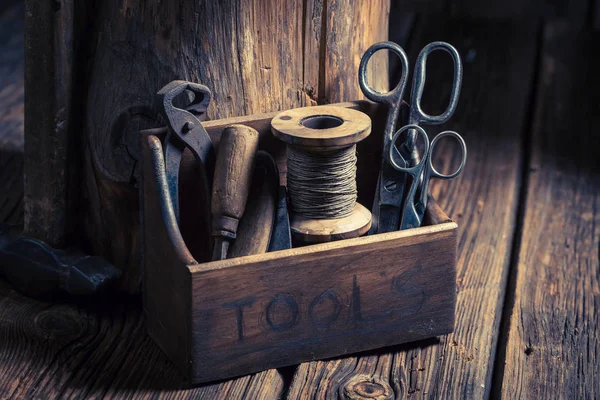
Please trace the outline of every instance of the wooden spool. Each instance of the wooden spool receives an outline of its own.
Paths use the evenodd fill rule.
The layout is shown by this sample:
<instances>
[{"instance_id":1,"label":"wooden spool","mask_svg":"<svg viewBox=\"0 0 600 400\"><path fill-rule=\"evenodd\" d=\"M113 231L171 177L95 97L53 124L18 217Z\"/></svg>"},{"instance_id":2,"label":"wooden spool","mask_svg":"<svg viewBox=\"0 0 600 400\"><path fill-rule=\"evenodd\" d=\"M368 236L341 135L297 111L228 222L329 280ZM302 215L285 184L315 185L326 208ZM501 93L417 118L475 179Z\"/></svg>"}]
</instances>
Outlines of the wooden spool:
<instances>
[{"instance_id":1,"label":"wooden spool","mask_svg":"<svg viewBox=\"0 0 600 400\"><path fill-rule=\"evenodd\" d=\"M274 136L286 143L303 149L310 152L321 152L344 148L354 145L368 136L371 131L371 120L369 116L357 110L333 106L305 107L288 110L280 113L271 121L271 129ZM363 235L371 228L371 212L357 202L352 213L348 217L328 219L320 219L308 218L292 211L290 212L291 222L291 229L294 241L306 244L326 242L357 237Z\"/></svg>"}]
</instances>

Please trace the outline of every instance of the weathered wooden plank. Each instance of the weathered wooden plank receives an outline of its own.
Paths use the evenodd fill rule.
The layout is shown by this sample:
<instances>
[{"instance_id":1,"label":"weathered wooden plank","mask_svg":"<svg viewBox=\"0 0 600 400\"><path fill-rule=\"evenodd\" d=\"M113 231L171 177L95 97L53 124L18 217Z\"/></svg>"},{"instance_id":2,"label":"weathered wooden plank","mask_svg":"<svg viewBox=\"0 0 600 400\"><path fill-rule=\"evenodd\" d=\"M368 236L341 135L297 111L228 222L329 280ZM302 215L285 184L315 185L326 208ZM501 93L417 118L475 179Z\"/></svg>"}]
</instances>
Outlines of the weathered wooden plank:
<instances>
[{"instance_id":1,"label":"weathered wooden plank","mask_svg":"<svg viewBox=\"0 0 600 400\"><path fill-rule=\"evenodd\" d=\"M307 105L326 104L363 99L364 97L355 82L362 53L374 42L387 39L390 8L390 0L379 0L366 2L330 0L308 0L305 7L304 46L304 93L307 98ZM388 70L387 56L383 53L375 56L369 70L370 82L380 90L387 90L387 74L380 72Z\"/></svg>"},{"instance_id":2,"label":"weathered wooden plank","mask_svg":"<svg viewBox=\"0 0 600 400\"><path fill-rule=\"evenodd\" d=\"M192 295L192 346L189 350L193 359L192 378L201 382L263 369L267 366L285 366L316 358L323 358L377 348L385 344L397 344L451 331L456 288L450 284L455 274L456 225L452 222L374 237L360 238L241 259L235 259L190 267ZM404 264L394 263L398 259L405 259Z\"/></svg>"},{"instance_id":3,"label":"weathered wooden plank","mask_svg":"<svg viewBox=\"0 0 600 400\"><path fill-rule=\"evenodd\" d=\"M0 149L7 151L23 151L23 145L24 83L23 69L24 65L24 31L22 15L24 11L23 4L18 4L9 8L0 15L0 72L0 127Z\"/></svg>"},{"instance_id":4,"label":"weathered wooden plank","mask_svg":"<svg viewBox=\"0 0 600 400\"><path fill-rule=\"evenodd\" d=\"M75 164L76 156L76 143L69 128L71 121L73 62L72 52L74 29L73 21L74 5L72 1L50 2L25 1L25 28L27 32L25 43L25 90L27 94L25 101L27 123L25 127L27 140L25 144L25 230L27 234L42 240L55 247L60 247L66 244L67 236L72 230L73 225L72 216L68 210L77 191L68 188L75 185L75 175L80 168Z\"/></svg>"},{"instance_id":5,"label":"weathered wooden plank","mask_svg":"<svg viewBox=\"0 0 600 400\"><path fill-rule=\"evenodd\" d=\"M19 225L23 224L23 126L24 92L23 85L24 31L22 15L24 11L23 4L7 4L0 17L0 81L0 223L5 223Z\"/></svg>"},{"instance_id":6,"label":"weathered wooden plank","mask_svg":"<svg viewBox=\"0 0 600 400\"><path fill-rule=\"evenodd\" d=\"M326 0L326 33L325 42L324 85L323 102L330 103L363 99L364 97L357 83L358 68L362 54L371 44L388 38L388 26L390 10L390 0L375 0L366 2L358 0ZM385 52L373 56L368 72L369 83L377 90L386 91L388 87L388 58Z\"/></svg>"},{"instance_id":7,"label":"weathered wooden plank","mask_svg":"<svg viewBox=\"0 0 600 400\"><path fill-rule=\"evenodd\" d=\"M323 0L305 0L303 11L304 16L303 35L303 52L304 56L303 81L302 95L304 96L304 106L312 106L323 102L325 80L324 76L326 24L324 22L324 11L326 7Z\"/></svg>"},{"instance_id":8,"label":"weathered wooden plank","mask_svg":"<svg viewBox=\"0 0 600 400\"><path fill-rule=\"evenodd\" d=\"M598 159L600 144L597 127L600 122L600 58L597 53L600 32L590 34L578 33L562 23L549 23L545 29L530 159L528 167L528 181L520 248L516 264L516 285L505 352L502 392L504 398L597 398L600 394L600 341L600 253L600 175Z\"/></svg>"},{"instance_id":9,"label":"weathered wooden plank","mask_svg":"<svg viewBox=\"0 0 600 400\"><path fill-rule=\"evenodd\" d=\"M139 300L124 297L76 304L50 303L32 300L21 295L9 287L4 281L0 281L0 361L0 399L40 398L115 398L147 399L154 398L187 399L239 399L246 398L277 399L283 390L283 381L275 369L235 380L190 389L180 374L146 333Z\"/></svg>"},{"instance_id":10,"label":"weathered wooden plank","mask_svg":"<svg viewBox=\"0 0 600 400\"><path fill-rule=\"evenodd\" d=\"M440 199L441 207L457 220L459 227L459 252L457 279L458 293L454 334L377 353L328 361L317 361L300 365L289 390L289 398L354 397L378 394L383 398L413 396L430 398L483 398L489 393L510 255L515 224L521 173L522 133L528 122L526 111L530 95L536 45L536 25L529 22L501 22L427 19L419 22L411 44L410 59L414 60L422 46L433 40L444 40L456 45L464 60L464 85L458 109L452 121L444 126L427 128L430 136L446 128L453 129L464 135L469 151L469 157L464 172L453 182L434 183L432 193ZM431 62L425 95L425 110L431 113L442 111L449 92L450 62L438 55L429 57ZM459 161L449 156L449 148L440 149L444 157L442 164Z\"/></svg>"}]
</instances>

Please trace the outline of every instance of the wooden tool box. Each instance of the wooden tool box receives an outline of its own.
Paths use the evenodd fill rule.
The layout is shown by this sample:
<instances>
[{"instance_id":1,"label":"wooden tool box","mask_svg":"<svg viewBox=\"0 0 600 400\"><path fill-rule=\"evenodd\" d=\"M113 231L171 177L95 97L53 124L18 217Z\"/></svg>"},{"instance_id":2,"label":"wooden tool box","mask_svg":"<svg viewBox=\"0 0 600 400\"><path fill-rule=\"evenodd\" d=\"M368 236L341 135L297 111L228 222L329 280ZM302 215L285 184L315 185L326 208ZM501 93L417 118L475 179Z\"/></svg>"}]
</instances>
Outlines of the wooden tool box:
<instances>
[{"instance_id":1,"label":"wooden tool box","mask_svg":"<svg viewBox=\"0 0 600 400\"><path fill-rule=\"evenodd\" d=\"M142 130L143 164L143 209L144 306L148 333L192 383L206 382L294 364L393 345L446 334L453 331L456 299L456 265L457 225L448 218L433 199L429 202L423 227L220 261L200 263L194 259L210 259L209 217L205 215L208 204L194 204L192 185L195 178L191 154L183 164L180 179L182 225L183 237L172 213L168 212L161 183L165 173L159 170L162 154L161 141L166 129ZM384 115L378 105L361 101L337 105L359 109L373 118L373 131L368 139L358 145L358 178L359 202L371 209L380 161ZM224 127L234 123L250 125L260 133L260 148L269 151L278 161L281 178L285 181L285 145L272 136L270 126L274 113L212 121L203 123L216 147ZM185 218L195 213L197 218Z\"/></svg>"}]
</instances>

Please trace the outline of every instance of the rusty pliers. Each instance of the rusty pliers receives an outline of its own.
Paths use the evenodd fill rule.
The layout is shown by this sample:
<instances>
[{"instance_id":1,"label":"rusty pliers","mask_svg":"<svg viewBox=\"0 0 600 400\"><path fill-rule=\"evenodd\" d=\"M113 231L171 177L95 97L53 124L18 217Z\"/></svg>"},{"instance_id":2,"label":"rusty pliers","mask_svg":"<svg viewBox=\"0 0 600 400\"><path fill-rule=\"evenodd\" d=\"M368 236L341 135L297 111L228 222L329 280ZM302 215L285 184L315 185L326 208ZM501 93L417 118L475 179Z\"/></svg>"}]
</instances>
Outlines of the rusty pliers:
<instances>
[{"instance_id":1,"label":"rusty pliers","mask_svg":"<svg viewBox=\"0 0 600 400\"><path fill-rule=\"evenodd\" d=\"M211 187L215 161L215 155L211 139L201 123L204 118L211 99L211 92L205 85L177 80L171 82L165 86L156 94L155 101L156 106L166 120L168 130L164 147L165 166L168 190L175 215L179 223L179 171L183 152L187 147L197 160L202 163L209 187ZM178 108L177 103L190 103L182 108Z\"/></svg>"}]
</instances>

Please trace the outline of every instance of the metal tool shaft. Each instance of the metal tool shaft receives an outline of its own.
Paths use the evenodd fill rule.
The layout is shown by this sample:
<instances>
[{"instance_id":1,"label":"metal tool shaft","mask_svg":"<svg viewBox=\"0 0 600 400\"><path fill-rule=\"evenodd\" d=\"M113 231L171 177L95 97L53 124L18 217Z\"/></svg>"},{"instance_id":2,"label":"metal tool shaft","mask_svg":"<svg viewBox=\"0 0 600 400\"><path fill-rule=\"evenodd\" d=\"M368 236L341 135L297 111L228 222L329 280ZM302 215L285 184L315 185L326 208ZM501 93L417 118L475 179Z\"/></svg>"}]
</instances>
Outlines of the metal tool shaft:
<instances>
[{"instance_id":1,"label":"metal tool shaft","mask_svg":"<svg viewBox=\"0 0 600 400\"><path fill-rule=\"evenodd\" d=\"M292 248L289 216L287 208L287 195L285 186L279 186L278 196L278 200L275 223L272 231L269 249L270 252Z\"/></svg>"}]
</instances>

